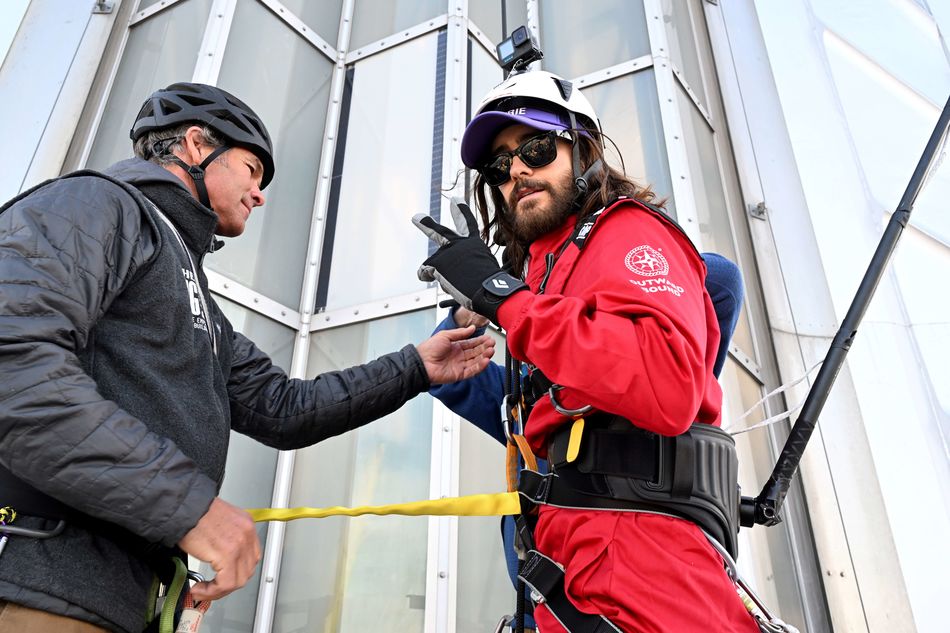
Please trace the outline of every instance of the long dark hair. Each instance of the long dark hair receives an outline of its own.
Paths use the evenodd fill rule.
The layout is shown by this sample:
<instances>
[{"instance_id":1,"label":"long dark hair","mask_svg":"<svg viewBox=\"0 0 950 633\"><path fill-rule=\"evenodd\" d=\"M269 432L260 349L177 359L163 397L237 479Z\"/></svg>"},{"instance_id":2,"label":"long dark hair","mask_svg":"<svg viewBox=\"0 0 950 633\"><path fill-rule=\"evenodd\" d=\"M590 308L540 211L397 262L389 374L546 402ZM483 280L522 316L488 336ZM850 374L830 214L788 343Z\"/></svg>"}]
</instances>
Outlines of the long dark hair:
<instances>
[{"instance_id":1,"label":"long dark hair","mask_svg":"<svg viewBox=\"0 0 950 633\"><path fill-rule=\"evenodd\" d=\"M586 132L573 135L580 151L581 169L585 170L599 158L604 166L599 174L591 178L587 195L580 203L576 221L579 225L588 216L620 196L625 196L659 206L663 204L649 186L641 187L628 178L625 174L607 164L604 155L603 137L599 132ZM477 174L473 185L475 204L483 223L482 237L486 242L504 245L506 249L505 258L513 274L520 275L523 270L530 244L519 241L515 236L513 226L506 202L499 189L486 184L481 174Z\"/></svg>"}]
</instances>

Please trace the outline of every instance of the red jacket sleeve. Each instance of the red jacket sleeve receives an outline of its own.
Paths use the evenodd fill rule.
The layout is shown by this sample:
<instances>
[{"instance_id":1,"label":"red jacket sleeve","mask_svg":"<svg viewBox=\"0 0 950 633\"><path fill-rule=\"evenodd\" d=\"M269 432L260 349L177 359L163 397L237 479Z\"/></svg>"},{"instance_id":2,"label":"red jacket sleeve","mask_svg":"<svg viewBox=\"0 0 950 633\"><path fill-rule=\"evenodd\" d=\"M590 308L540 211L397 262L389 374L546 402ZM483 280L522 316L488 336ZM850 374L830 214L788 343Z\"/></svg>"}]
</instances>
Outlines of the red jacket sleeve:
<instances>
[{"instance_id":1,"label":"red jacket sleeve","mask_svg":"<svg viewBox=\"0 0 950 633\"><path fill-rule=\"evenodd\" d=\"M651 213L629 206L617 209L600 219L566 284L557 283L557 264L548 287L563 287L560 294L518 293L502 305L497 317L507 331L510 350L515 357L535 364L550 380L567 388L560 392L562 405L572 408L586 404L625 417L638 426L667 436L684 432L697 418L711 374L707 350L718 345L718 330L707 328L707 298L704 287L705 265L683 234Z\"/></svg>"}]
</instances>

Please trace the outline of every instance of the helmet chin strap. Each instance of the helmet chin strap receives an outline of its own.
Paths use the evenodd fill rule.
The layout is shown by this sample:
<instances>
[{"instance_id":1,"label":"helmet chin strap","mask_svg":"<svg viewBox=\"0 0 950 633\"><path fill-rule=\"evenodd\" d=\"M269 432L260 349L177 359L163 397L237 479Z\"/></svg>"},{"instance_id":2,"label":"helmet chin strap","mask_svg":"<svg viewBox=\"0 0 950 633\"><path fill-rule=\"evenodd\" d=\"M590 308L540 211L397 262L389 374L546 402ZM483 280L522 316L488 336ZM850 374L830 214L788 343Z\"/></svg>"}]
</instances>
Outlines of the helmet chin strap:
<instances>
[{"instance_id":1,"label":"helmet chin strap","mask_svg":"<svg viewBox=\"0 0 950 633\"><path fill-rule=\"evenodd\" d=\"M198 200L205 206L211 209L210 201L204 179L206 169L219 155L232 148L228 146L220 146L213 151L198 165L188 165L182 160L173 154L169 160L175 163L186 171L194 182L198 195Z\"/></svg>"},{"instance_id":2,"label":"helmet chin strap","mask_svg":"<svg viewBox=\"0 0 950 633\"><path fill-rule=\"evenodd\" d=\"M591 180L603 172L603 163L601 159L598 159L591 164L585 172L581 173L581 167L579 143L575 140L572 144L572 168L574 177L575 191L573 206L575 211L580 209L589 189L589 184ZM573 111L568 110L572 132L579 129L575 115Z\"/></svg>"}]
</instances>

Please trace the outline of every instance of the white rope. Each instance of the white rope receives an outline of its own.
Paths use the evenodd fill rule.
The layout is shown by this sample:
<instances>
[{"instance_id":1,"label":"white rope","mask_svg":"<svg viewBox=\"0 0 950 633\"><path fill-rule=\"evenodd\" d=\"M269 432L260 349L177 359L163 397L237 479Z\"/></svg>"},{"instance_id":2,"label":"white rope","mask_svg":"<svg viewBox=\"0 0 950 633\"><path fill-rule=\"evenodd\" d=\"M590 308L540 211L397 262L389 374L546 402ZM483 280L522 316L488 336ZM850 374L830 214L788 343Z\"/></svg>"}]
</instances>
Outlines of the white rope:
<instances>
[{"instance_id":1,"label":"white rope","mask_svg":"<svg viewBox=\"0 0 950 633\"><path fill-rule=\"evenodd\" d=\"M738 418L722 429L733 435L733 436L770 425L787 418L789 418L803 406L804 400L800 402L793 407L783 412L734 431L732 429L756 410L766 401L770 398L786 391L806 380L813 371L821 365L823 361L820 361L811 367L799 378L789 383L782 385L764 396L753 405Z\"/></svg>"}]
</instances>

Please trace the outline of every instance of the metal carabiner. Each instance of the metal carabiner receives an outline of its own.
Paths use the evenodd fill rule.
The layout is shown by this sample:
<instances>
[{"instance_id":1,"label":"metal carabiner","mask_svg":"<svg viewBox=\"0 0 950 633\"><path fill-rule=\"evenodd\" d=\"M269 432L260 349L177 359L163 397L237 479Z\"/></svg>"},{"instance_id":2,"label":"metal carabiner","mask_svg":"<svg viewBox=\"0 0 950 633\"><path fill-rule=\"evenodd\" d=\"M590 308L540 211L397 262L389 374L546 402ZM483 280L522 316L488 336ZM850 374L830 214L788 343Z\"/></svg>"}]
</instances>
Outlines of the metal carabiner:
<instances>
[{"instance_id":1,"label":"metal carabiner","mask_svg":"<svg viewBox=\"0 0 950 633\"><path fill-rule=\"evenodd\" d=\"M513 435L523 435L523 417L524 413L520 401L512 406L513 394L506 394L503 399L501 406L501 417L505 438L510 443L515 443Z\"/></svg>"},{"instance_id":2,"label":"metal carabiner","mask_svg":"<svg viewBox=\"0 0 950 633\"><path fill-rule=\"evenodd\" d=\"M567 409L561 406L554 393L563 389L563 386L554 384L548 389L548 395L555 410L562 415L572 418L583 416L590 412L594 408L590 405L585 405L578 409Z\"/></svg>"}]
</instances>

